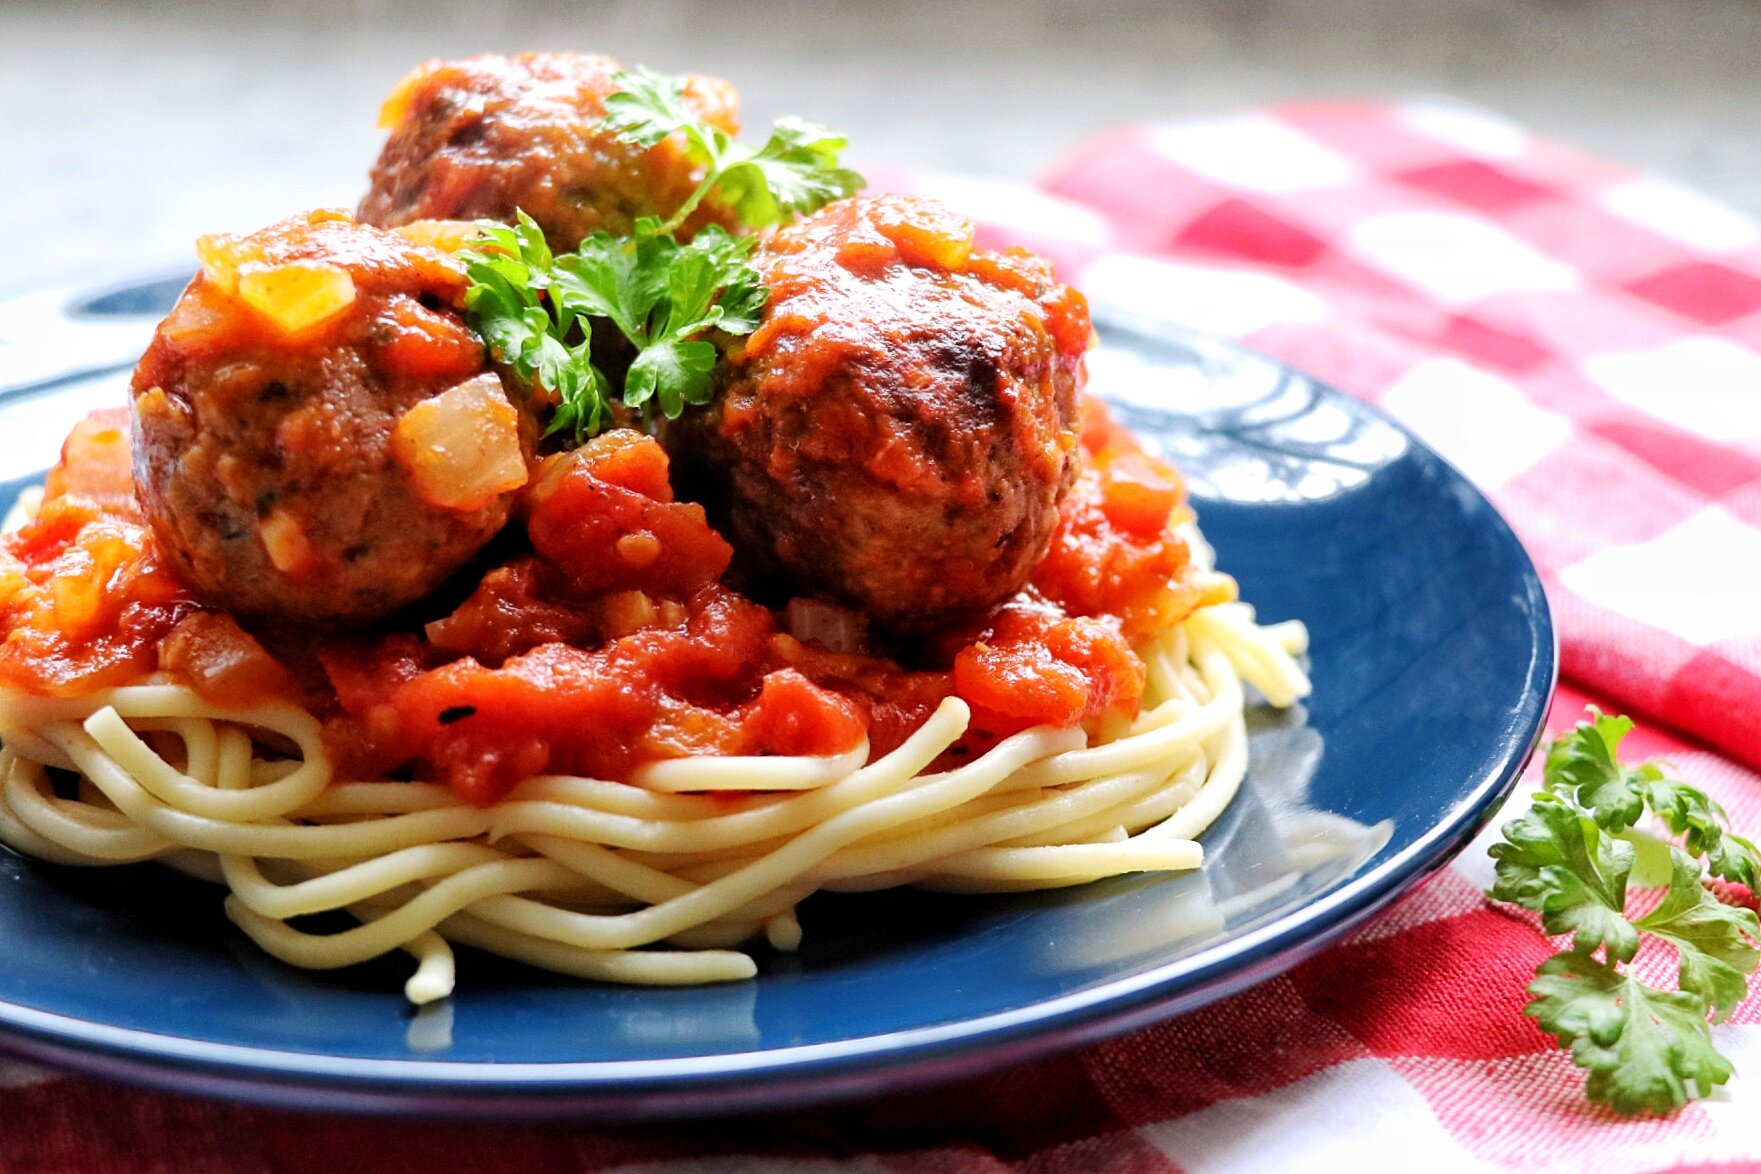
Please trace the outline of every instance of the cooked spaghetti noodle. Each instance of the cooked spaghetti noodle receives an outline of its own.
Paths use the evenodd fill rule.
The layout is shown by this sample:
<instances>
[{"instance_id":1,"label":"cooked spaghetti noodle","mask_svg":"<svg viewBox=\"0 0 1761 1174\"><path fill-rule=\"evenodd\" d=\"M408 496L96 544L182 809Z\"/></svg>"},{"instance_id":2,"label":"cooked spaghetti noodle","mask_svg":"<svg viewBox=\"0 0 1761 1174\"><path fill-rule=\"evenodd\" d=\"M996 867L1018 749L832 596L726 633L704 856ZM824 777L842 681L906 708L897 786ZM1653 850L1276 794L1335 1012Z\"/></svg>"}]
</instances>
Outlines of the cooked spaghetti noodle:
<instances>
[{"instance_id":1,"label":"cooked spaghetti noodle","mask_svg":"<svg viewBox=\"0 0 1761 1174\"><path fill-rule=\"evenodd\" d=\"M1097 732L1039 727L1007 738L965 766L929 769L967 730L967 706L951 697L901 746L875 759L671 760L664 791L577 777L533 777L494 807L471 806L441 784L335 780L313 717L286 703L239 711L211 705L183 685L149 681L67 700L6 694L0 707L0 840L19 851L61 864L114 865L156 859L227 885L227 915L270 954L299 967L343 968L400 949L418 961L405 993L420 1004L453 990L455 941L572 976L624 983L665 985L741 980L757 972L751 956L731 948L760 935L784 951L801 941L795 906L815 890L864 890L908 884L965 892L1053 888L1130 872L1192 869L1203 860L1198 836L1225 808L1246 771L1243 678L1281 707L1306 694L1300 625L1256 626L1244 604L1207 606L1139 649L1150 671L1144 706L1135 720L1108 719ZM297 929L289 920L335 909L353 913L359 926L327 935ZM78 797L58 796L48 768L77 772ZM732 801L688 792L753 792Z\"/></svg>"}]
</instances>

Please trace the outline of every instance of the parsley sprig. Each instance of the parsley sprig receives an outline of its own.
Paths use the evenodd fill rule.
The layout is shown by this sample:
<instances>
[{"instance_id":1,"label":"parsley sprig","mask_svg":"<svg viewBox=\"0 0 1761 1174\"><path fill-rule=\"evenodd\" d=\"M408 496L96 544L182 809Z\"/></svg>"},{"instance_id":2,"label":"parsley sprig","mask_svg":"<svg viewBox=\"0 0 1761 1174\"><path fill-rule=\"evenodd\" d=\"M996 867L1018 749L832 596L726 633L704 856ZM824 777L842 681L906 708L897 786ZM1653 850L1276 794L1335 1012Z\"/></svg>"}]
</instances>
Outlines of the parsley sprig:
<instances>
[{"instance_id":1,"label":"parsley sprig","mask_svg":"<svg viewBox=\"0 0 1761 1174\"><path fill-rule=\"evenodd\" d=\"M1497 875L1491 895L1539 913L1545 933L1571 938L1569 948L1543 962L1528 989L1532 999L1524 1010L1589 1072L1587 1096L1626 1114L1671 1112L1728 1080L1733 1069L1712 1043L1709 1023L1723 1020L1742 999L1761 956L1761 928L1753 911L1723 903L1702 883L1703 872L1753 888L1761 862L1753 843L1730 832L1723 808L1699 789L1667 777L1658 764L1623 765L1617 751L1634 723L1591 709L1591 717L1548 747L1541 789L1528 813L1503 825L1503 840L1491 848ZM1624 971L1648 936L1675 949L1678 961L1677 990L1659 990ZM1637 868L1666 892L1648 913L1629 915L1626 889ZM1647 810L1675 840L1660 840L1637 827Z\"/></svg>"},{"instance_id":2,"label":"parsley sprig","mask_svg":"<svg viewBox=\"0 0 1761 1174\"><path fill-rule=\"evenodd\" d=\"M495 357L529 387L540 386L556 400L545 435L564 434L577 443L608 425L613 402L675 420L687 404L701 405L711 398L717 349L704 335L712 329L740 336L756 329L767 292L748 261L756 238L734 237L712 225L685 243L659 233L657 218L638 220L634 237L615 237L601 230L586 239L577 251L553 256L537 224L521 211L514 226L484 222L480 244L462 253L472 283L465 296L467 314ZM592 357L592 323L599 320L610 322L636 352L618 387Z\"/></svg>"},{"instance_id":3,"label":"parsley sprig","mask_svg":"<svg viewBox=\"0 0 1761 1174\"><path fill-rule=\"evenodd\" d=\"M697 116L686 103L686 79L642 68L613 75L619 90L605 100L605 124L623 140L647 148L675 134L682 136L688 156L706 170L701 182L683 204L658 228L661 233L673 233L713 190L733 211L747 228L765 228L814 211L834 200L854 194L865 184L861 175L837 164L848 139L815 123L790 116L777 120L764 144L754 149Z\"/></svg>"},{"instance_id":4,"label":"parsley sprig","mask_svg":"<svg viewBox=\"0 0 1761 1174\"><path fill-rule=\"evenodd\" d=\"M547 294L555 271L555 260L538 225L522 211L513 227L488 220L479 222L479 243L459 253L471 282L463 299L470 324L481 335L494 360L507 368L525 388L541 387L555 397L557 406L546 434L568 428L598 430L606 409L605 375L592 363L590 332L584 327L577 329L577 316Z\"/></svg>"},{"instance_id":5,"label":"parsley sprig","mask_svg":"<svg viewBox=\"0 0 1761 1174\"><path fill-rule=\"evenodd\" d=\"M605 125L625 141L649 148L676 133L705 174L696 189L669 218L641 217L624 237L598 230L571 253L553 254L539 226L521 210L513 225L482 221L479 241L461 253L471 282L464 299L469 322L484 338L494 360L553 405L545 436L561 435L577 444L609 425L617 402L651 419L655 412L674 420L690 405L707 404L713 393L718 352L713 332L736 337L755 331L768 293L749 260L757 240L710 224L682 243L676 232L712 190L747 229L770 227L856 192L865 182L857 173L837 166L845 138L800 118L779 119L764 145L752 149L696 116L685 101L686 80L639 68L615 75L620 91L607 97ZM593 355L595 322L609 322L635 353L623 370L600 365Z\"/></svg>"}]
</instances>

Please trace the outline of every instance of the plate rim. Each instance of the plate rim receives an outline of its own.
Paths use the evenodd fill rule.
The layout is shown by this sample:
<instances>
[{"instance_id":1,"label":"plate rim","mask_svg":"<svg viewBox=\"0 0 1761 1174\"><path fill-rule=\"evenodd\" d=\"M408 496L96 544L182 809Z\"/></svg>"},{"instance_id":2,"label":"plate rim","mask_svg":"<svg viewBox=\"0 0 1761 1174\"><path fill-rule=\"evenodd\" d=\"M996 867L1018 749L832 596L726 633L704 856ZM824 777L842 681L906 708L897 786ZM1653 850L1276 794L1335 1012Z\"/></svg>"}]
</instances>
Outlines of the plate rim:
<instances>
[{"instance_id":1,"label":"plate rim","mask_svg":"<svg viewBox=\"0 0 1761 1174\"><path fill-rule=\"evenodd\" d=\"M1318 898L1190 956L1009 1011L837 1041L718 1054L647 1059L497 1062L347 1057L209 1041L80 1019L0 999L0 1049L65 1068L152 1088L301 1108L492 1119L622 1116L650 1118L804 1106L950 1079L1028 1061L1182 1014L1277 976L1326 948L1455 858L1512 792L1538 745L1559 676L1558 636L1540 574L1506 518L1475 484L1397 419L1276 357L1227 337L1159 323L1149 333L1245 355L1299 377L1399 431L1412 447L1447 470L1520 557L1521 601L1535 639L1521 695L1500 739L1515 744L1497 768L1463 786L1454 805L1404 849ZM71 305L126 287L169 279L188 267L58 288ZM68 375L88 379L108 372L88 368ZM39 385L0 390L30 395Z\"/></svg>"}]
</instances>

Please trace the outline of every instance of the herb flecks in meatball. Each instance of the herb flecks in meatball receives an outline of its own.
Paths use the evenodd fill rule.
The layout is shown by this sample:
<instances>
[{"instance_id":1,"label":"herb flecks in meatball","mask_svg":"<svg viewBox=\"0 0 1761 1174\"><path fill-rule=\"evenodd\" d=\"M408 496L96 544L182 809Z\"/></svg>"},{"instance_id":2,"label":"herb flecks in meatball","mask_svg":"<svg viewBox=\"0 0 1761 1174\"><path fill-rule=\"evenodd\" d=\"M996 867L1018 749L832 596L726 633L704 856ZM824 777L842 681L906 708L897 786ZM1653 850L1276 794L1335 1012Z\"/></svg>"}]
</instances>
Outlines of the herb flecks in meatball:
<instances>
[{"instance_id":1,"label":"herb flecks in meatball","mask_svg":"<svg viewBox=\"0 0 1761 1174\"><path fill-rule=\"evenodd\" d=\"M243 617L314 622L359 621L381 617L423 596L474 555L508 521L514 492L526 483L534 426L485 366L484 347L455 309L468 281L453 257L391 233L355 224L344 212L314 212L243 237L207 236L197 246L204 266L157 331L133 376L132 393L136 479L143 509L177 574L206 601Z\"/></svg>"},{"instance_id":2,"label":"herb flecks in meatball","mask_svg":"<svg viewBox=\"0 0 1761 1174\"><path fill-rule=\"evenodd\" d=\"M358 209L361 221L388 227L422 219L491 219L512 222L516 207L534 218L557 251L571 250L596 229L624 236L641 216L669 217L692 193L703 174L676 138L645 148L624 141L603 125L605 98L617 90L618 61L598 54L529 53L426 63L399 84L382 110L381 123L391 134L371 174L372 187ZM739 131L736 91L724 81L692 75L687 81L684 102L700 119L733 135ZM686 231L728 218L708 201L686 221Z\"/></svg>"},{"instance_id":3,"label":"herb flecks in meatball","mask_svg":"<svg viewBox=\"0 0 1761 1174\"><path fill-rule=\"evenodd\" d=\"M1046 263L1018 249L999 254L974 247L972 226L933 202L896 196L838 202L765 242L754 262L770 292L759 328L730 354L730 375L716 409L671 430L670 442L713 483L701 487L754 579L780 593L819 596L857 607L894 634L921 634L976 617L1020 590L1047 546L1078 461L1077 399L1090 326L1082 296L1055 281Z\"/></svg>"}]
</instances>

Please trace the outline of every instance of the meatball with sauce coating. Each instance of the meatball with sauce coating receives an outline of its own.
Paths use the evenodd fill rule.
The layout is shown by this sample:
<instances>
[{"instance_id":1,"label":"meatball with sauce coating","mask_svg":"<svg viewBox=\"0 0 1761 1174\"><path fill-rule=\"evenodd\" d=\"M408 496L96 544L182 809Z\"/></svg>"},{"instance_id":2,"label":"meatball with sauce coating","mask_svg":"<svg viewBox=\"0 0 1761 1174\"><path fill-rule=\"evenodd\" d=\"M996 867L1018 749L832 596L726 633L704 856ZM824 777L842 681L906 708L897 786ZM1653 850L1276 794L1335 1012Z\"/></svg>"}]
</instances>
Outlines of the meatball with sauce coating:
<instances>
[{"instance_id":1,"label":"meatball with sauce coating","mask_svg":"<svg viewBox=\"0 0 1761 1174\"><path fill-rule=\"evenodd\" d=\"M204 266L157 331L132 380L135 477L143 509L177 574L206 601L243 617L319 623L361 621L383 616L423 596L479 551L509 518L515 491L527 482L535 425L485 364L483 344L455 309L468 281L454 257L390 232L358 225L343 212L314 212L243 237L205 237L197 244Z\"/></svg>"},{"instance_id":2,"label":"meatball with sauce coating","mask_svg":"<svg viewBox=\"0 0 1761 1174\"><path fill-rule=\"evenodd\" d=\"M430 61L401 82L383 107L380 122L391 134L371 175L372 188L359 207L362 222L392 227L422 219L491 219L513 222L516 207L534 218L555 250L571 250L596 229L627 235L641 215L671 216L693 192L702 174L677 141L666 140L649 149L622 142L602 124L605 98L618 90L613 78L622 67L611 57L590 54L530 53L513 56L486 55L457 61ZM734 135L739 129L736 92L726 82L694 75L687 80L685 102L701 119ZM684 225L688 231L716 219L714 208L700 207Z\"/></svg>"},{"instance_id":3,"label":"meatball with sauce coating","mask_svg":"<svg viewBox=\"0 0 1761 1174\"><path fill-rule=\"evenodd\" d=\"M881 196L838 202L766 241L753 261L770 292L760 327L732 351L726 386L712 411L685 415L668 441L707 483L700 488L756 582L777 592L827 598L863 610L878 627L896 635L920 635L975 617L1019 591L1046 550L1079 459L1077 399L1091 326L1082 296L1055 281L1046 263L1018 249L999 254L974 247L972 226L933 201Z\"/></svg>"}]
</instances>

